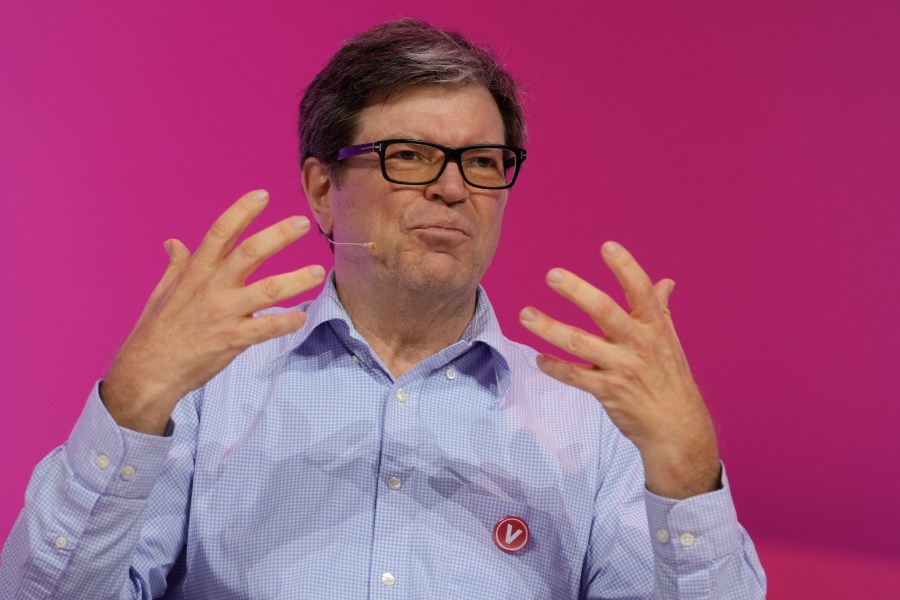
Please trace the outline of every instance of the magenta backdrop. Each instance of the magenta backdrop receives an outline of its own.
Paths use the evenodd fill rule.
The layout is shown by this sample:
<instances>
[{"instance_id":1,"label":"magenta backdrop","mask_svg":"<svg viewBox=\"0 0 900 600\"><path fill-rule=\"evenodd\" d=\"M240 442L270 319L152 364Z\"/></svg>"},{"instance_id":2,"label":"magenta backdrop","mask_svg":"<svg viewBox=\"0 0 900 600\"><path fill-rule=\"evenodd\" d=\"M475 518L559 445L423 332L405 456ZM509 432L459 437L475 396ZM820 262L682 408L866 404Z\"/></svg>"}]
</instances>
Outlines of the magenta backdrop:
<instances>
[{"instance_id":1,"label":"magenta backdrop","mask_svg":"<svg viewBox=\"0 0 900 600\"><path fill-rule=\"evenodd\" d=\"M736 2L399 2L385 6L358 0L312 3L283 0L255 8L249 3L5 2L0 10L0 187L6 224L1 238L3 434L0 438L0 541L13 525L33 464L66 437L88 393L130 328L166 262L161 243L175 236L194 246L213 217L241 193L262 186L272 193L266 223L296 212L309 214L298 183L294 109L304 86L344 38L389 18L408 14L454 28L496 49L529 90L530 156L508 206L503 243L485 283L509 336L544 348L517 324L516 313L526 302L586 325L586 321L545 289L542 276L553 265L567 266L612 291L616 286L599 259L599 243L612 237L630 247L654 278L669 276L679 282L671 303L680 334L720 431L722 448L742 520L759 541L774 581L792 581L777 569L798 548L871 557L884 580L898 581L900 514L897 351L900 241L900 10L897 2L740 3ZM310 237L287 250L263 270L270 273L313 262L331 265L324 241Z\"/></svg>"}]
</instances>

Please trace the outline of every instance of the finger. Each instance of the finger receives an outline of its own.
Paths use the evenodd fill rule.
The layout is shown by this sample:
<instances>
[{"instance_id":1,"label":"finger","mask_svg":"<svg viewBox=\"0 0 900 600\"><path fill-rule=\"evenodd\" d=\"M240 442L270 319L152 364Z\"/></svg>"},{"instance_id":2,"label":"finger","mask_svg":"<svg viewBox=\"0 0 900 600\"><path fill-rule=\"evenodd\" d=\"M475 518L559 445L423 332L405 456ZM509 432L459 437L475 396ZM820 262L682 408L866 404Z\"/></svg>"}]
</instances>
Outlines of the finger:
<instances>
[{"instance_id":1,"label":"finger","mask_svg":"<svg viewBox=\"0 0 900 600\"><path fill-rule=\"evenodd\" d=\"M310 228L310 220L304 216L297 216L286 219L259 232L242 241L238 246L227 258L223 266L222 275L227 278L236 278L239 283L243 284L247 277L260 266L260 264L288 245L309 232Z\"/></svg>"},{"instance_id":2,"label":"finger","mask_svg":"<svg viewBox=\"0 0 900 600\"><path fill-rule=\"evenodd\" d=\"M579 328L562 323L545 315L536 309L529 307L520 312L520 320L527 329L538 336L572 355L587 361L593 365L601 367L609 365L616 351L608 342Z\"/></svg>"},{"instance_id":3,"label":"finger","mask_svg":"<svg viewBox=\"0 0 900 600\"><path fill-rule=\"evenodd\" d=\"M265 315L248 319L241 325L242 339L249 345L255 344L291 333L302 327L307 318L307 314L300 311L290 311L285 313Z\"/></svg>"},{"instance_id":4,"label":"finger","mask_svg":"<svg viewBox=\"0 0 900 600\"><path fill-rule=\"evenodd\" d=\"M620 339L628 336L634 325L634 321L611 297L576 275L561 268L554 268L547 274L547 282L550 287L588 314L607 336L616 339Z\"/></svg>"},{"instance_id":5,"label":"finger","mask_svg":"<svg viewBox=\"0 0 900 600\"><path fill-rule=\"evenodd\" d=\"M230 250L238 237L262 211L268 202L268 193L264 190L256 190L243 196L218 217L208 231L194 255L200 263L210 265L215 264L222 260Z\"/></svg>"},{"instance_id":6,"label":"finger","mask_svg":"<svg viewBox=\"0 0 900 600\"><path fill-rule=\"evenodd\" d=\"M622 246L612 241L608 241L602 245L602 257L614 274L625 291L628 305L635 317L644 322L650 321L662 315L661 307L654 291L653 285L649 277L629 252Z\"/></svg>"},{"instance_id":7,"label":"finger","mask_svg":"<svg viewBox=\"0 0 900 600\"><path fill-rule=\"evenodd\" d=\"M538 367L546 374L566 384L574 386L593 394L599 398L603 395L603 381L598 375L598 370L590 365L582 365L563 360L547 354L539 354L536 360Z\"/></svg>"},{"instance_id":8,"label":"finger","mask_svg":"<svg viewBox=\"0 0 900 600\"><path fill-rule=\"evenodd\" d=\"M234 308L241 314L250 314L269 307L281 301L292 297L309 290L318 285L325 279L325 269L319 265L313 265L295 271L265 278L250 285L240 290L238 297L235 301Z\"/></svg>"}]
</instances>

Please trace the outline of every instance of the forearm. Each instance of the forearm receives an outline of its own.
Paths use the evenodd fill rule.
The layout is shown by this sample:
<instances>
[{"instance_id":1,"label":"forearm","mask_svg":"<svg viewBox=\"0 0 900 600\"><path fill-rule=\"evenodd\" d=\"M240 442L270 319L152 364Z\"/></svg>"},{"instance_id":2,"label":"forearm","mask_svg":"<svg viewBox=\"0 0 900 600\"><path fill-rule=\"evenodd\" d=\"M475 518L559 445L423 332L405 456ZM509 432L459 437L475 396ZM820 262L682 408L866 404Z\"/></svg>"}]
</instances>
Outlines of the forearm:
<instances>
[{"instance_id":1,"label":"forearm","mask_svg":"<svg viewBox=\"0 0 900 600\"><path fill-rule=\"evenodd\" d=\"M697 419L698 427L682 440L670 440L665 438L659 442L639 447L644 471L646 488L656 495L671 499L680 500L721 489L721 466L713 424L701 401L696 408L704 413L704 417Z\"/></svg>"}]
</instances>

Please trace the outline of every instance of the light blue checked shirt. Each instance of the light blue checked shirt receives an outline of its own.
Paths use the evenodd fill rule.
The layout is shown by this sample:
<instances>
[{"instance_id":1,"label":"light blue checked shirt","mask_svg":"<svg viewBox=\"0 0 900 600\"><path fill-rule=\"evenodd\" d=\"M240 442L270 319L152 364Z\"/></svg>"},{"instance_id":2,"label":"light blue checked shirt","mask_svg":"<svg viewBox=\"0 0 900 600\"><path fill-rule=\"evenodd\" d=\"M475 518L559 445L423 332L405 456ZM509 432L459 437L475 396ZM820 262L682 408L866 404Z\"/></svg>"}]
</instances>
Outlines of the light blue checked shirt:
<instances>
[{"instance_id":1,"label":"light blue checked shirt","mask_svg":"<svg viewBox=\"0 0 900 600\"><path fill-rule=\"evenodd\" d=\"M4 548L0 570L0 599L16 598L383 599L763 598L766 579L750 539L737 522L726 479L722 490L678 502L647 493L637 449L617 430L594 397L545 376L535 365L534 351L504 338L484 292L479 290L476 314L461 340L394 379L352 325L329 280L319 298L298 308L310 314L300 331L250 348L208 384L179 401L168 438L144 435L117 427L94 389L69 441L38 464L26 493L26 504ZM502 552L491 537L494 524L507 514L523 518L531 531L527 545L519 552Z\"/></svg>"}]
</instances>

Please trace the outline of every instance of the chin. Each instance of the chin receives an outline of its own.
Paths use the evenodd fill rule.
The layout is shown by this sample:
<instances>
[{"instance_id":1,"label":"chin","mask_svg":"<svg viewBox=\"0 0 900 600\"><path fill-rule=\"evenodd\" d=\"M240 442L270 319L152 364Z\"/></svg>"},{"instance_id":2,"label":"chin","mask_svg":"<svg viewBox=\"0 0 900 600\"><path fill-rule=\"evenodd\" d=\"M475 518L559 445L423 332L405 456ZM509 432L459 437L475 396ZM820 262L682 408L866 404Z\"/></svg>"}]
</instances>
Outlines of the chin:
<instances>
[{"instance_id":1,"label":"chin","mask_svg":"<svg viewBox=\"0 0 900 600\"><path fill-rule=\"evenodd\" d=\"M469 264L465 265L457 258L447 254L437 253L430 253L429 257L424 257L413 264L404 265L396 275L403 281L402 285L411 291L430 294L455 295L461 293L475 292L485 269Z\"/></svg>"}]
</instances>

